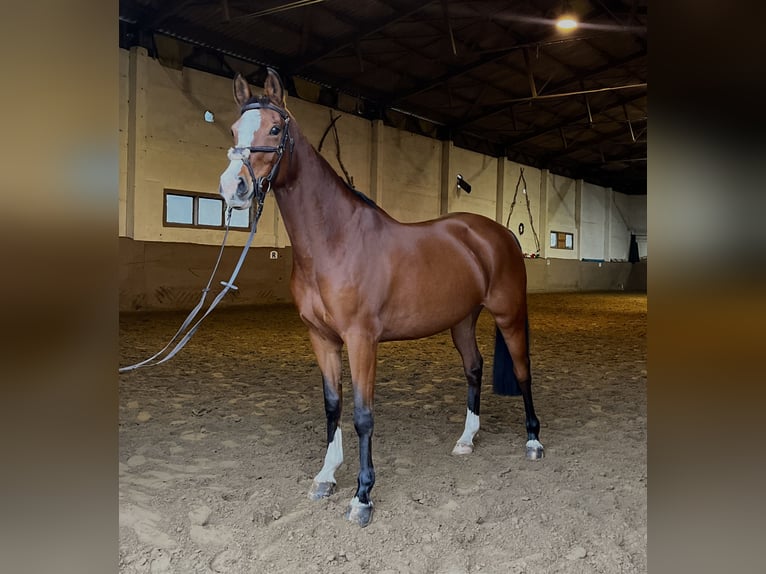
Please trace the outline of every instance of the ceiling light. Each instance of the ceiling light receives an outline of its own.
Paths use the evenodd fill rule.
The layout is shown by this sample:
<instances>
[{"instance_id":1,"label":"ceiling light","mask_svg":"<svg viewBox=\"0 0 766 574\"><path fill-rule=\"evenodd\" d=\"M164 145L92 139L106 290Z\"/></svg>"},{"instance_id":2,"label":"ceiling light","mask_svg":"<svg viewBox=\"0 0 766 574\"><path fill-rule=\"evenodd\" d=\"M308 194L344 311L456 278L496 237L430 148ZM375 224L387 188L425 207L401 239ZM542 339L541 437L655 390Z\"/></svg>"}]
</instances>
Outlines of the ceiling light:
<instances>
[{"instance_id":1,"label":"ceiling light","mask_svg":"<svg viewBox=\"0 0 766 574\"><path fill-rule=\"evenodd\" d=\"M563 31L569 31L578 27L578 21L576 15L577 11L573 9L572 3L573 4L572 0L562 0L557 12L558 18L556 21L556 27Z\"/></svg>"},{"instance_id":2,"label":"ceiling light","mask_svg":"<svg viewBox=\"0 0 766 574\"><path fill-rule=\"evenodd\" d=\"M574 16L570 15L563 15L555 22L558 29L565 30L570 30L575 29L578 25L578 23Z\"/></svg>"}]
</instances>

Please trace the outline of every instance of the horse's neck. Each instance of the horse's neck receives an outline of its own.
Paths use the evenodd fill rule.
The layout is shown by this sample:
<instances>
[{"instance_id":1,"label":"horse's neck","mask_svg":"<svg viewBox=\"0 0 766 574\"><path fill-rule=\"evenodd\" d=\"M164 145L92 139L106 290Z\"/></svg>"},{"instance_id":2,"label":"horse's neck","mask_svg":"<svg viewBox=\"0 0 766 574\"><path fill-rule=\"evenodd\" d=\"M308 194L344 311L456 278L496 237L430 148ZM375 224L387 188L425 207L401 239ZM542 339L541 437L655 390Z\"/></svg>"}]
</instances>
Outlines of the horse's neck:
<instances>
[{"instance_id":1,"label":"horse's neck","mask_svg":"<svg viewBox=\"0 0 766 574\"><path fill-rule=\"evenodd\" d=\"M307 141L298 128L293 135L295 142L292 156L281 168L288 170L288 177L286 182L275 189L275 197L293 248L294 257L316 259L334 252L346 238L347 225L357 210L363 207L330 166Z\"/></svg>"}]
</instances>

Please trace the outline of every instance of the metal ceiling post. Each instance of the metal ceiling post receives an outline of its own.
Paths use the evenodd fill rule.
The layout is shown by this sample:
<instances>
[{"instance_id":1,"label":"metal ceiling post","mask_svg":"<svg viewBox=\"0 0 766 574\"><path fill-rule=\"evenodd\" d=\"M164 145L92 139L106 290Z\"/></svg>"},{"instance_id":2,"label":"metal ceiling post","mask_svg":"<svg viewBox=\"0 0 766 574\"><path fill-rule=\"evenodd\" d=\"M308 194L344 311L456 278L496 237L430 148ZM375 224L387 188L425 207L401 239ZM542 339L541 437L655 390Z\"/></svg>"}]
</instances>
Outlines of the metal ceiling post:
<instances>
[{"instance_id":1,"label":"metal ceiling post","mask_svg":"<svg viewBox=\"0 0 766 574\"><path fill-rule=\"evenodd\" d=\"M629 130L631 138L634 143L636 142L636 138L633 130L631 120L630 120L626 105L624 104L622 105L626 120Z\"/></svg>"},{"instance_id":2,"label":"metal ceiling post","mask_svg":"<svg viewBox=\"0 0 766 574\"><path fill-rule=\"evenodd\" d=\"M532 70L531 61L529 54L529 48L523 49L523 54L527 72L532 98L536 98L538 95Z\"/></svg>"}]
</instances>

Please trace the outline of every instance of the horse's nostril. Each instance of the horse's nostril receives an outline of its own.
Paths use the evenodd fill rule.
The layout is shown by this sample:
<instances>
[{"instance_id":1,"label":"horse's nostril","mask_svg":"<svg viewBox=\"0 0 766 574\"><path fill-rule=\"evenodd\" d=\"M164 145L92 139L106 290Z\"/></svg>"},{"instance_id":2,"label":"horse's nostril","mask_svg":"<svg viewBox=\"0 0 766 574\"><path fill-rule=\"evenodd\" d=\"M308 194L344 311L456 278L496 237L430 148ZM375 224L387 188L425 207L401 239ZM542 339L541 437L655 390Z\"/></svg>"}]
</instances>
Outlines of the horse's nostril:
<instances>
[{"instance_id":1,"label":"horse's nostril","mask_svg":"<svg viewBox=\"0 0 766 574\"><path fill-rule=\"evenodd\" d=\"M244 178L240 177L238 178L237 193L239 196L243 196L247 195L248 191L246 182L245 182Z\"/></svg>"}]
</instances>

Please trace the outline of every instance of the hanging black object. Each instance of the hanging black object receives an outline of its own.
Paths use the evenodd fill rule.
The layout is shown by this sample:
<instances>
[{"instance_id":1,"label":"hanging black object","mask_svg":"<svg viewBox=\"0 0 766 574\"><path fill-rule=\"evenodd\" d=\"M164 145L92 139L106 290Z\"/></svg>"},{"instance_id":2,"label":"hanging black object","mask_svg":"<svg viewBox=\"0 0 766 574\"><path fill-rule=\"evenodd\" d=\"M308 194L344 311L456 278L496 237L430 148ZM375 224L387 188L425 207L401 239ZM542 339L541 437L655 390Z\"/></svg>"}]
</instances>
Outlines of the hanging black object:
<instances>
[{"instance_id":1,"label":"hanging black object","mask_svg":"<svg viewBox=\"0 0 766 574\"><path fill-rule=\"evenodd\" d=\"M463 178L461 174L457 174L457 186L464 191L469 194L471 193L472 186L466 181Z\"/></svg>"},{"instance_id":2,"label":"hanging black object","mask_svg":"<svg viewBox=\"0 0 766 574\"><path fill-rule=\"evenodd\" d=\"M628 259L631 264L640 261L638 245L635 234L631 234L630 238L629 251L629 255Z\"/></svg>"}]
</instances>

